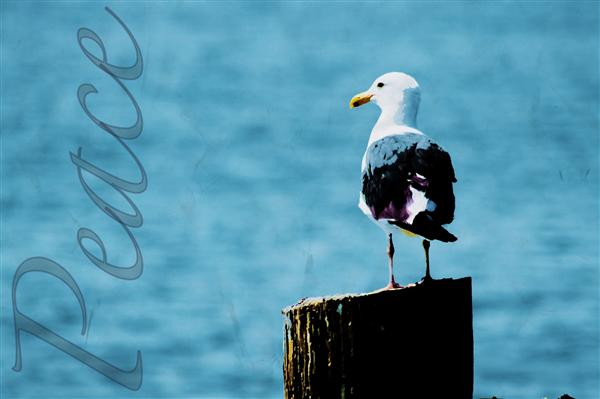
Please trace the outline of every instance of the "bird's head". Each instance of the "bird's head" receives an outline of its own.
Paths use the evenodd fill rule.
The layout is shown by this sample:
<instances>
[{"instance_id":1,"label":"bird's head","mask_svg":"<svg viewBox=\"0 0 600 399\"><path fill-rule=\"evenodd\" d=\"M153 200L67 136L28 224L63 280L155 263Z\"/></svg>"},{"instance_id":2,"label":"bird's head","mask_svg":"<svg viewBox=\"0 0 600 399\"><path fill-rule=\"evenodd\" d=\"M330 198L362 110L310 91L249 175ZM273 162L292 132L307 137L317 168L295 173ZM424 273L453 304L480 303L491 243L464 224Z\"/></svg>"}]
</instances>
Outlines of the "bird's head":
<instances>
[{"instance_id":1,"label":"bird's head","mask_svg":"<svg viewBox=\"0 0 600 399\"><path fill-rule=\"evenodd\" d=\"M376 103L383 112L389 111L395 114L399 111L404 114L408 112L416 114L420 100L420 86L412 76L399 72L390 72L379 77L374 81L369 89L353 97L350 102L350 108L354 108L370 102Z\"/></svg>"}]
</instances>

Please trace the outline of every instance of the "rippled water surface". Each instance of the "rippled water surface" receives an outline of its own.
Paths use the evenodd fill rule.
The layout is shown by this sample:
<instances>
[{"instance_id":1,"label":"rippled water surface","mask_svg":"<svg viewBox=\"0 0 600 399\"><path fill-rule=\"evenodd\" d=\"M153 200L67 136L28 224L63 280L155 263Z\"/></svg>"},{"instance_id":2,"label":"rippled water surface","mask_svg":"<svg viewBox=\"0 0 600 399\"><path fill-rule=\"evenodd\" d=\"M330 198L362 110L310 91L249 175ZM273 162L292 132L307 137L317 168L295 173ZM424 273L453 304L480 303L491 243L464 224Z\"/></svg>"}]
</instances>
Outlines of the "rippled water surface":
<instances>
[{"instance_id":1,"label":"rippled water surface","mask_svg":"<svg viewBox=\"0 0 600 399\"><path fill-rule=\"evenodd\" d=\"M79 184L69 153L81 146L85 158L122 177L136 180L137 170L124 151L84 115L75 95L79 84L94 83L100 94L90 96L90 106L99 117L120 125L134 122L129 102L115 84L85 58L76 41L77 28L86 26L102 36L110 62L122 65L134 60L129 39L99 3L4 2L2 12L2 353L1 397L135 397L282 398L282 308L302 297L373 290L386 284L385 236L357 210L361 157L378 110L372 105L349 111L347 101L385 71L400 70L415 75L423 90L418 126L451 152L458 178L456 219L449 229L460 238L456 244L432 244L432 272L435 277L473 276L476 397L553 398L567 392L577 398L599 398L598 163L598 3L474 3L220 3L212 2L124 3L112 5L139 41L146 65L140 80L127 82L144 115L144 134L129 143L150 176L148 191L131 197L144 215L144 226L132 230L142 249L146 268L140 280L120 281L98 270L80 251L75 234L80 227L93 228L103 239L111 262L126 266L136 259L127 234L91 203ZM35 273L22 278L17 297L21 310L89 351L125 369L133 366L137 348L143 352L144 384L134 394L31 336L23 335L23 371L15 374L11 287L17 265L30 256L51 257L70 271L84 294L90 320L89 334L80 336L81 316L75 297L57 280ZM417 281L424 272L420 241L399 236L396 240L398 278L402 284ZM93 186L123 208L125 201L100 184Z\"/></svg>"}]
</instances>

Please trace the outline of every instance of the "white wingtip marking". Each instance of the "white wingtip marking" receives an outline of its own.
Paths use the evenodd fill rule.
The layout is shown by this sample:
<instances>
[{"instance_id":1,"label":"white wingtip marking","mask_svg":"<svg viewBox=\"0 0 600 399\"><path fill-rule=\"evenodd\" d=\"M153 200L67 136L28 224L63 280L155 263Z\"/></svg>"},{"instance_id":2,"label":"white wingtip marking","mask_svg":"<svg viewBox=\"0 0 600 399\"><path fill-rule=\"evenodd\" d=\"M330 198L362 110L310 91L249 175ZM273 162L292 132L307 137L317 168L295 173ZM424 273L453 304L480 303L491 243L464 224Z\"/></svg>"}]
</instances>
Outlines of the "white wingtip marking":
<instances>
[{"instance_id":1,"label":"white wingtip marking","mask_svg":"<svg viewBox=\"0 0 600 399\"><path fill-rule=\"evenodd\" d=\"M410 224L412 224L415 217L419 213L427 209L428 204L428 200L425 196L425 193L421 191L414 189L411 185L410 189L412 196L412 200L410 204L408 204L407 209L409 216L406 221Z\"/></svg>"}]
</instances>

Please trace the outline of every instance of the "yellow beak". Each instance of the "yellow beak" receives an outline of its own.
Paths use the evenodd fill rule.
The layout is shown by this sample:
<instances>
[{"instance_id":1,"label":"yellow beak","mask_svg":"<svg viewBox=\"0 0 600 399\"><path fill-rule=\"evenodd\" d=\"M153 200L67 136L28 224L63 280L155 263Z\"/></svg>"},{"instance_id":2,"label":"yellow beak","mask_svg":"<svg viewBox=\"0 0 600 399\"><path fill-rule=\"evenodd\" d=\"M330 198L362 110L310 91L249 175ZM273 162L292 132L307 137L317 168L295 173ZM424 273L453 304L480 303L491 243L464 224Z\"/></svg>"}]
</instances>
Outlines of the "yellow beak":
<instances>
[{"instance_id":1,"label":"yellow beak","mask_svg":"<svg viewBox=\"0 0 600 399\"><path fill-rule=\"evenodd\" d=\"M366 93L362 93L358 94L351 99L350 104L349 103L350 108L354 108L360 106L369 102L373 96L373 94L368 93L364 92Z\"/></svg>"}]
</instances>

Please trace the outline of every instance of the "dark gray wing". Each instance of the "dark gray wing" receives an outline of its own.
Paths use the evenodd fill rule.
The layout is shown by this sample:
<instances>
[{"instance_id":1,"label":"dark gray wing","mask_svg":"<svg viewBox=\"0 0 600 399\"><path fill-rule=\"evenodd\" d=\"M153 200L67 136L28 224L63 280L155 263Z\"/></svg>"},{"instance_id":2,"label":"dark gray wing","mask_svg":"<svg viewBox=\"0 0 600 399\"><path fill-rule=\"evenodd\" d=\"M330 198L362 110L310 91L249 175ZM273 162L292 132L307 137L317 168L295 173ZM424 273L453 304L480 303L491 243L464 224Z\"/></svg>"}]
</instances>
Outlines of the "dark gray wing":
<instances>
[{"instance_id":1,"label":"dark gray wing","mask_svg":"<svg viewBox=\"0 0 600 399\"><path fill-rule=\"evenodd\" d=\"M369 207L375 219L383 218L404 220L408 215L404 209L407 201L407 192L410 193L410 178L412 174L412 163L414 156L414 152L421 136L416 134L386 136L372 143L367 150L366 157L366 166L362 178L363 182L362 191L366 203Z\"/></svg>"},{"instance_id":2,"label":"dark gray wing","mask_svg":"<svg viewBox=\"0 0 600 399\"><path fill-rule=\"evenodd\" d=\"M403 224L401 227L414 230L404 223L408 216L406 209L407 202L411 200L410 187L425 192L425 196L436 204L436 209L423 212L415 219L432 223L437 226L450 223L453 219L455 206L455 200L452 185L456 180L454 171L449 154L431 139L423 135L413 134L404 134L385 137L375 142L367 149L366 160L366 165L363 175L362 193L375 219L384 218L393 219ZM422 232L414 232L427 236Z\"/></svg>"},{"instance_id":3,"label":"dark gray wing","mask_svg":"<svg viewBox=\"0 0 600 399\"><path fill-rule=\"evenodd\" d=\"M448 224L452 222L454 217L455 203L455 197L453 191L453 183L457 182L450 155L431 139L426 137L417 144L415 150L415 155L413 159L413 167L415 172L425 177L427 181L427 186L425 192L425 196L437 204L436 209L430 213L433 220L441 224Z\"/></svg>"}]
</instances>

